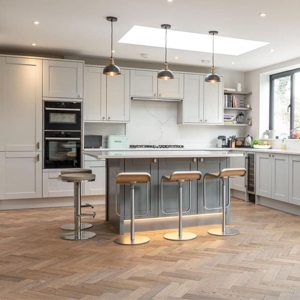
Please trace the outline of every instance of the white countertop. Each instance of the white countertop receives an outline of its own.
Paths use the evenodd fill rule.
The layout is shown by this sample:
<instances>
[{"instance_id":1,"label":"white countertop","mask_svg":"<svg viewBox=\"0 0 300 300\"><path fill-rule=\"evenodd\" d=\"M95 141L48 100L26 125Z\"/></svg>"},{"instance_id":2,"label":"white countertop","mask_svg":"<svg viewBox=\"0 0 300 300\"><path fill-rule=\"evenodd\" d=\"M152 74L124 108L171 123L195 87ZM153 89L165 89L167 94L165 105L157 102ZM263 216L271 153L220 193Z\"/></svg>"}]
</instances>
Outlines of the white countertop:
<instances>
[{"instance_id":1,"label":"white countertop","mask_svg":"<svg viewBox=\"0 0 300 300\"><path fill-rule=\"evenodd\" d=\"M131 150L125 149L127 150L119 149L113 150L93 151L95 150L89 151L83 151L83 154L99 159L108 158L168 158L185 158L183 157L192 158L204 158L211 157L209 158L218 157L237 157L243 155L240 153L230 153L229 149L223 150L219 148L213 151L191 150L185 150L187 149L175 150L155 150L157 149L151 150L147 149L137 150L138 149Z\"/></svg>"}]
</instances>

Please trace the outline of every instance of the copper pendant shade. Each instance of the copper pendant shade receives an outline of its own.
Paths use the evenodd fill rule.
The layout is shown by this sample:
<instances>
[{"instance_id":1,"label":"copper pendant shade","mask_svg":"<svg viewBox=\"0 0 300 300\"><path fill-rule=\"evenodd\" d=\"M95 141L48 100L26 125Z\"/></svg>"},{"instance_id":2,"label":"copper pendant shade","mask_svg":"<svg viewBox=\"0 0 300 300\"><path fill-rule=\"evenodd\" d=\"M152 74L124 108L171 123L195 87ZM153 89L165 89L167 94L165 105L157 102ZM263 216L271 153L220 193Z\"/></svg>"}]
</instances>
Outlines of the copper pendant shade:
<instances>
[{"instance_id":1,"label":"copper pendant shade","mask_svg":"<svg viewBox=\"0 0 300 300\"><path fill-rule=\"evenodd\" d=\"M117 20L117 19L118 18L109 16L109 17L105 18L107 19L107 21L111 22L111 55L109 64L103 69L103 74L106 75L113 76L122 74L120 69L116 64L115 66L113 55L113 23L118 21Z\"/></svg>"},{"instance_id":2,"label":"copper pendant shade","mask_svg":"<svg viewBox=\"0 0 300 300\"><path fill-rule=\"evenodd\" d=\"M214 35L217 35L218 33L218 31L209 31L209 34L212 35L213 35L212 52L212 64L211 73L207 74L205 77L205 82L216 83L220 82L221 80L219 75L215 73L214 60Z\"/></svg>"},{"instance_id":3,"label":"copper pendant shade","mask_svg":"<svg viewBox=\"0 0 300 300\"><path fill-rule=\"evenodd\" d=\"M164 68L158 72L157 78L165 80L174 79L174 75L172 71L170 69L169 71L167 60L167 29L170 29L171 27L171 25L167 24L163 24L162 23L161 28L165 29L165 59Z\"/></svg>"}]
</instances>

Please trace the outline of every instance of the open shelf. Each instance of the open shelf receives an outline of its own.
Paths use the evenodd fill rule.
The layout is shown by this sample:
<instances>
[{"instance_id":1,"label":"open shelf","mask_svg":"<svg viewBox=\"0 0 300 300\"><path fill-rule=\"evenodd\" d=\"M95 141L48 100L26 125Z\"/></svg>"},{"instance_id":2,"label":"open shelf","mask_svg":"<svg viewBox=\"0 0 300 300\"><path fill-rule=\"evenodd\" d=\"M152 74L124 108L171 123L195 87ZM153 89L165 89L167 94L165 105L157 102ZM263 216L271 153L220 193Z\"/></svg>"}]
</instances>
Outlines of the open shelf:
<instances>
[{"instance_id":1,"label":"open shelf","mask_svg":"<svg viewBox=\"0 0 300 300\"><path fill-rule=\"evenodd\" d=\"M228 110L243 111L248 111L253 109L251 108L242 108L228 107L224 107L224 110Z\"/></svg>"},{"instance_id":2,"label":"open shelf","mask_svg":"<svg viewBox=\"0 0 300 300\"><path fill-rule=\"evenodd\" d=\"M251 92L243 92L229 91L224 91L224 94L237 95L250 95L253 93Z\"/></svg>"},{"instance_id":3,"label":"open shelf","mask_svg":"<svg viewBox=\"0 0 300 300\"><path fill-rule=\"evenodd\" d=\"M244 124L228 124L224 123L223 126L232 126L243 127L247 127L252 125Z\"/></svg>"}]
</instances>

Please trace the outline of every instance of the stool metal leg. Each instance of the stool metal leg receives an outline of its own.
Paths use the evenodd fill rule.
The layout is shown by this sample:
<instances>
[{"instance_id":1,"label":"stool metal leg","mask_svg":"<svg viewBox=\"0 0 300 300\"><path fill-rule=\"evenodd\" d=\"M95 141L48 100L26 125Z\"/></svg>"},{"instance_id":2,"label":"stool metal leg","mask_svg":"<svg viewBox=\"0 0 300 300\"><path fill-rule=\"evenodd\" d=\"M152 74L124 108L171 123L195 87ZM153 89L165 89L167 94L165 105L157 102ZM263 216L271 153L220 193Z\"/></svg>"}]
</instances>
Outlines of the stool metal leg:
<instances>
[{"instance_id":1,"label":"stool metal leg","mask_svg":"<svg viewBox=\"0 0 300 300\"><path fill-rule=\"evenodd\" d=\"M178 182L179 190L178 204L179 208L179 224L178 233L176 232L168 233L164 235L164 238L168 240L189 240L194 239L198 236L196 234L188 232L182 232L182 199L183 194L182 192L183 180L179 180Z\"/></svg>"},{"instance_id":2,"label":"stool metal leg","mask_svg":"<svg viewBox=\"0 0 300 300\"><path fill-rule=\"evenodd\" d=\"M230 236L239 234L239 230L232 228L226 228L226 191L225 178L221 178L222 180L222 228L216 228L208 230L208 233L212 235L223 236Z\"/></svg>"},{"instance_id":3,"label":"stool metal leg","mask_svg":"<svg viewBox=\"0 0 300 300\"><path fill-rule=\"evenodd\" d=\"M67 240L83 240L87 239L92 238L96 235L94 232L86 231L81 231L81 182L79 181L75 181L74 184L74 223L75 231L74 231L61 235L61 238Z\"/></svg>"},{"instance_id":4,"label":"stool metal leg","mask_svg":"<svg viewBox=\"0 0 300 300\"><path fill-rule=\"evenodd\" d=\"M134 199L135 194L134 189L135 183L131 183L130 185L131 191L131 217L130 232L130 236L127 235L121 236L115 240L116 243L124 245L136 245L148 243L150 240L150 238L143 236L139 236L135 237L135 231L134 222L135 218Z\"/></svg>"}]
</instances>

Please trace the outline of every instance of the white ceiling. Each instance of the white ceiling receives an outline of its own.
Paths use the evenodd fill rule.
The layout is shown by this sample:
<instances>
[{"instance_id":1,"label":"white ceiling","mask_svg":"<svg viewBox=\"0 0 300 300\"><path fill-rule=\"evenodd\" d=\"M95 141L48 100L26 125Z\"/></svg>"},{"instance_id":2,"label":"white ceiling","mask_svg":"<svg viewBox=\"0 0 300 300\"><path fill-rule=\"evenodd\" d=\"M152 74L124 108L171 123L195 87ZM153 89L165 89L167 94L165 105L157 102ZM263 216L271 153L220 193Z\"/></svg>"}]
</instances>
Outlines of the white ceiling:
<instances>
[{"instance_id":1,"label":"white ceiling","mask_svg":"<svg viewBox=\"0 0 300 300\"><path fill-rule=\"evenodd\" d=\"M159 28L162 23L171 24L173 30L177 30L205 34L210 30L218 30L220 36L253 40L271 43L266 46L239 56L234 56L215 54L215 66L233 70L248 71L295 58L300 57L300 20L299 13L300 5L299 0L216 0L212 1L202 0L173 0L172 4L165 0L22 0L0 0L0 53L28 53L50 55L87 57L110 57L110 23L106 20L106 16L115 16L119 19L114 25L115 56L116 64L118 59L141 60L149 62L164 62L164 49L160 48L122 44L116 42L134 25L146 26ZM206 53L169 49L168 54L168 59L171 70L173 64L208 66L211 65L200 61L205 60L211 60L211 53ZM259 17L260 12L264 12L268 15L263 18ZM34 20L41 21L38 26L32 25ZM146 53L149 58L142 58L141 53ZM32 47L31 43L36 43L37 47ZM270 53L271 48L276 51ZM175 60L176 55L179 59Z\"/></svg>"}]
</instances>

